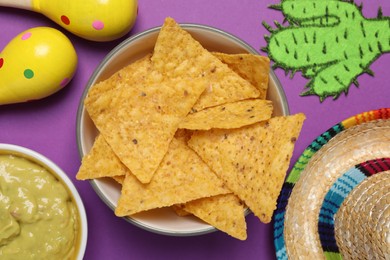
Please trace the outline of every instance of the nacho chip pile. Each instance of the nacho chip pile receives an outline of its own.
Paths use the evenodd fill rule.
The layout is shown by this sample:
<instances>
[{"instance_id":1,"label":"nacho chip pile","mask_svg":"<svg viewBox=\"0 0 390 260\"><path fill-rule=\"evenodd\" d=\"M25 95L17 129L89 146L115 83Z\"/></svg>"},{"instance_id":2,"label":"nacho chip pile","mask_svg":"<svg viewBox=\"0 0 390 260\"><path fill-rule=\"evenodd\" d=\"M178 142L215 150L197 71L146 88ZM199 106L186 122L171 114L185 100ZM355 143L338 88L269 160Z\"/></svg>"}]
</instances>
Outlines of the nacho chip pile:
<instances>
[{"instance_id":1,"label":"nacho chip pile","mask_svg":"<svg viewBox=\"0 0 390 260\"><path fill-rule=\"evenodd\" d=\"M229 54L209 52L171 18L167 18L159 34L153 53L125 67L107 79L91 86L84 103L86 110L99 131L91 150L83 159L76 177L81 180L108 177L115 179L122 186L121 193L115 212L116 216L130 216L139 212L170 206L181 216L192 214L220 230L240 240L245 240L247 236L245 216L247 206L264 224L270 222L294 147L305 118L303 114L281 117L272 117L273 109L272 101L265 100L268 85L269 59L251 54Z\"/></svg>"}]
</instances>

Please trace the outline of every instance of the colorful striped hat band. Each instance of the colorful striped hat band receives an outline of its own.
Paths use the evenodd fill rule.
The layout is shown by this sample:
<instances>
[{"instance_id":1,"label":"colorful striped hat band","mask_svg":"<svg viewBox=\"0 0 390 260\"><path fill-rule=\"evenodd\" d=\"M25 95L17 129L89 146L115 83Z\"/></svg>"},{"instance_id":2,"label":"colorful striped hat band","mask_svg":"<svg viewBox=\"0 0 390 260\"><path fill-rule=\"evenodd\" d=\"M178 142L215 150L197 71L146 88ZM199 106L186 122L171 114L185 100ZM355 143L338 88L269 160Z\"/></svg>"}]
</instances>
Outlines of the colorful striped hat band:
<instances>
[{"instance_id":1,"label":"colorful striped hat band","mask_svg":"<svg viewBox=\"0 0 390 260\"><path fill-rule=\"evenodd\" d=\"M334 126L314 140L305 150L296 163L285 182L278 200L278 205L274 215L274 242L278 259L293 259L297 258L318 259L341 259L356 256L362 257L367 256L390 257L390 183L389 179L390 167L390 119L390 108L384 108L359 114L345 120Z\"/></svg>"}]
</instances>

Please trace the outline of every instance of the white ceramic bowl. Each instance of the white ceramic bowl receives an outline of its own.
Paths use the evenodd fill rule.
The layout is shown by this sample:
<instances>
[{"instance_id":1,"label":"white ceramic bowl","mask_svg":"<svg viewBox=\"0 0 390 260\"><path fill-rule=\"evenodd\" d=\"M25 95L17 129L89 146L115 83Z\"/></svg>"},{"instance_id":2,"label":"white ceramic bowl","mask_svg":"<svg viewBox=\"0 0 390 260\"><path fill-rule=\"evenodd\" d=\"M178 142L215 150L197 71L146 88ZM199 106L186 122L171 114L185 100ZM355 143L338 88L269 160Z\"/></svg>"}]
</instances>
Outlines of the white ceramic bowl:
<instances>
[{"instance_id":1,"label":"white ceramic bowl","mask_svg":"<svg viewBox=\"0 0 390 260\"><path fill-rule=\"evenodd\" d=\"M78 213L79 225L80 228L78 232L77 243L75 244L76 250L76 260L83 260L87 242L88 229L87 220L85 209L82 201L77 190L70 179L68 177L57 165L50 160L44 156L30 149L15 145L10 144L6 144L0 143L0 155L12 155L20 157L28 160L44 168L54 175L64 186L70 194L77 208Z\"/></svg>"},{"instance_id":2,"label":"white ceramic bowl","mask_svg":"<svg viewBox=\"0 0 390 260\"><path fill-rule=\"evenodd\" d=\"M91 77L87 85L80 102L77 118L77 136L80 158L87 154L91 148L98 132L85 109L83 103L85 97L90 87L96 83L107 78L125 66L144 56L153 50L160 28L161 27L157 27L138 34L125 40L116 47L108 54L97 68ZM137 214L133 216L124 218L128 221L140 227L153 232L167 235L182 236L186 236L197 235L215 231L215 228L191 216L185 217L178 217L175 213L168 209L158 209ZM218 51L232 54L237 53L247 53L260 54L246 43L234 36L218 29L207 26L195 24L180 24L187 31L207 49L211 51ZM120 187L114 180L102 178L89 181L99 197L114 211L120 194ZM272 100L274 105L274 115L289 115L289 110L284 92L275 74L271 71L270 75L267 99Z\"/></svg>"}]
</instances>

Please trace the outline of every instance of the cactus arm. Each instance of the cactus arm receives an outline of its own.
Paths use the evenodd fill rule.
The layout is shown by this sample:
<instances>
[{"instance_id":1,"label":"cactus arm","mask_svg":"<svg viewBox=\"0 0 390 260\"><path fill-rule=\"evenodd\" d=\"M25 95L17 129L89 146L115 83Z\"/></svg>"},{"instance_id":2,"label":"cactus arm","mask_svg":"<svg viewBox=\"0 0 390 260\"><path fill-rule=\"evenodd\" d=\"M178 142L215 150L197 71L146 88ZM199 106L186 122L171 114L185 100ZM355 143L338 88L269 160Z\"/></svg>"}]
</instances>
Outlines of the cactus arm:
<instances>
[{"instance_id":1,"label":"cactus arm","mask_svg":"<svg viewBox=\"0 0 390 260\"><path fill-rule=\"evenodd\" d=\"M334 26L340 24L340 18L336 16L325 16L323 17L313 17L309 19L303 20L301 20L297 22L300 26L305 27L314 26L321 27L330 26Z\"/></svg>"},{"instance_id":2,"label":"cactus arm","mask_svg":"<svg viewBox=\"0 0 390 260\"><path fill-rule=\"evenodd\" d=\"M350 3L337 0L323 0L319 1L315 0L302 0L298 1L294 0L284 0L281 5L281 9L286 19L291 22L298 24L302 26L322 26L333 25L341 20L348 19L359 21L364 18L363 17L358 7Z\"/></svg>"},{"instance_id":3,"label":"cactus arm","mask_svg":"<svg viewBox=\"0 0 390 260\"><path fill-rule=\"evenodd\" d=\"M374 23L367 26L376 26L377 30L378 31L370 30L366 32L366 40L358 44L358 51L354 49L344 50L344 58L328 67L316 68L318 69L312 68L306 71L302 70L305 77L312 78L306 87L310 89L309 90L301 94L302 96L311 95L315 95L319 96L321 101L328 97L332 96L336 100L341 93L348 93L349 86L353 83L358 86L356 78L363 73L373 74L369 67L389 46L385 44L390 40L388 30L381 30L378 28L385 28ZM375 36L370 36L371 33Z\"/></svg>"},{"instance_id":4,"label":"cactus arm","mask_svg":"<svg viewBox=\"0 0 390 260\"><path fill-rule=\"evenodd\" d=\"M322 28L319 30L303 27L287 27L275 33L275 31L269 39L268 48L268 54L273 61L275 62L277 67L281 67L292 70L297 69L306 70L315 67L320 67L334 63L343 58L343 49L337 45L337 37L341 38L344 36L335 34L333 28Z\"/></svg>"},{"instance_id":5,"label":"cactus arm","mask_svg":"<svg viewBox=\"0 0 390 260\"><path fill-rule=\"evenodd\" d=\"M365 38L368 38L367 43L371 46L368 45L369 51L376 50L380 53L390 52L390 17L384 17L384 18L365 21L364 25L365 31Z\"/></svg>"},{"instance_id":6,"label":"cactus arm","mask_svg":"<svg viewBox=\"0 0 390 260\"><path fill-rule=\"evenodd\" d=\"M359 60L349 60L340 62L326 68L317 73L315 77L309 82L307 86L309 90L301 94L302 96L311 95L319 95L322 101L327 97L331 96L335 99L337 99L341 93L348 93L349 86L356 80L357 75L364 73L364 68L361 67Z\"/></svg>"}]
</instances>

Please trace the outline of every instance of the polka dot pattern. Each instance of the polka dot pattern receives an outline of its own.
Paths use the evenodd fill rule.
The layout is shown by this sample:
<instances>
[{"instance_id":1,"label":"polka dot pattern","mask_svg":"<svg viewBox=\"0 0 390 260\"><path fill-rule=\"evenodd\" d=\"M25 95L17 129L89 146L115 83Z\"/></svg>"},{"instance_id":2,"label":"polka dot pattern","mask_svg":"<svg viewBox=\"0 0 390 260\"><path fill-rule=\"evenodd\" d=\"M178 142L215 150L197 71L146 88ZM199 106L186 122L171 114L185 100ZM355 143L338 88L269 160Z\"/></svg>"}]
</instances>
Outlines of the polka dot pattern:
<instances>
[{"instance_id":1,"label":"polka dot pattern","mask_svg":"<svg viewBox=\"0 0 390 260\"><path fill-rule=\"evenodd\" d=\"M95 30L99 30L98 31L103 29L105 25L104 24L101 20L95 20L92 22L92 26ZM62 15L60 18L63 24L64 23L66 25L70 25L70 20L66 15Z\"/></svg>"},{"instance_id":2,"label":"polka dot pattern","mask_svg":"<svg viewBox=\"0 0 390 260\"><path fill-rule=\"evenodd\" d=\"M95 20L94 22L93 20L92 27L97 30L102 30L104 28L104 24L103 22L99 20Z\"/></svg>"},{"instance_id":3,"label":"polka dot pattern","mask_svg":"<svg viewBox=\"0 0 390 260\"><path fill-rule=\"evenodd\" d=\"M70 20L67 16L63 15L61 16L61 20L65 25L69 25L70 24Z\"/></svg>"},{"instance_id":4,"label":"polka dot pattern","mask_svg":"<svg viewBox=\"0 0 390 260\"><path fill-rule=\"evenodd\" d=\"M63 86L67 85L67 83L71 80L69 78L65 78L61 81L60 86L61 87L65 87Z\"/></svg>"},{"instance_id":5,"label":"polka dot pattern","mask_svg":"<svg viewBox=\"0 0 390 260\"><path fill-rule=\"evenodd\" d=\"M21 40L26 40L30 38L32 34L31 32L27 32L22 35Z\"/></svg>"},{"instance_id":6,"label":"polka dot pattern","mask_svg":"<svg viewBox=\"0 0 390 260\"><path fill-rule=\"evenodd\" d=\"M24 72L24 74L25 78L30 79L34 77L34 72L30 69L26 69Z\"/></svg>"}]
</instances>

